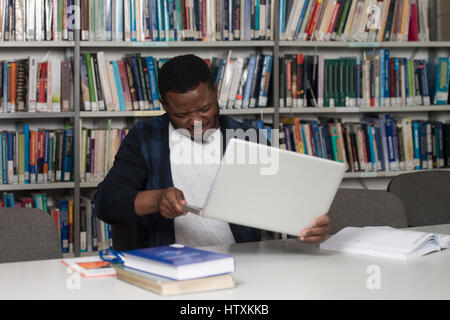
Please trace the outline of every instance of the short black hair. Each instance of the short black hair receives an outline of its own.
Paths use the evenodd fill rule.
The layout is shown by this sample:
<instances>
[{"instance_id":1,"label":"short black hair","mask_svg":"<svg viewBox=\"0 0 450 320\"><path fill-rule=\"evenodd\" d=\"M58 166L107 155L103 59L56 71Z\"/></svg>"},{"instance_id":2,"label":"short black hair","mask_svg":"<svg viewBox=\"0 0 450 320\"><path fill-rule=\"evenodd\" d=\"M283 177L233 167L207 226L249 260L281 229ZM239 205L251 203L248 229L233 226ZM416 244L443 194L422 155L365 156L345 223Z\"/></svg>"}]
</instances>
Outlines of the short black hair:
<instances>
[{"instance_id":1,"label":"short black hair","mask_svg":"<svg viewBox=\"0 0 450 320\"><path fill-rule=\"evenodd\" d=\"M186 93L195 89L202 83L207 84L212 90L214 87L214 83L210 69L206 62L201 58L192 54L187 54L174 57L167 61L161 68L158 75L158 86L161 98L164 102L166 93L170 91L176 93Z\"/></svg>"}]
</instances>

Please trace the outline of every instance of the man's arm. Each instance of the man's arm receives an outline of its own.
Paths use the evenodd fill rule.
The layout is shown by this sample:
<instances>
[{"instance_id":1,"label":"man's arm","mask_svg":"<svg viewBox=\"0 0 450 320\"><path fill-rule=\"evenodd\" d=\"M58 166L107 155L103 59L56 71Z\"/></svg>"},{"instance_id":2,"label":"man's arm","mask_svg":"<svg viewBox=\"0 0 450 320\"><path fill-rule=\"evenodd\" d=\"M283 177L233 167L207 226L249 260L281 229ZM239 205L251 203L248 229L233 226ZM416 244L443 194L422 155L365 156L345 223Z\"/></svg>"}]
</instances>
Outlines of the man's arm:
<instances>
[{"instance_id":1,"label":"man's arm","mask_svg":"<svg viewBox=\"0 0 450 320\"><path fill-rule=\"evenodd\" d=\"M103 181L99 185L95 197L96 214L102 220L108 223L122 223L137 220L139 217L135 211L135 200L137 195L144 189L148 174L145 160L140 151L140 146L136 128L131 129L122 143L115 157L114 164Z\"/></svg>"}]
</instances>

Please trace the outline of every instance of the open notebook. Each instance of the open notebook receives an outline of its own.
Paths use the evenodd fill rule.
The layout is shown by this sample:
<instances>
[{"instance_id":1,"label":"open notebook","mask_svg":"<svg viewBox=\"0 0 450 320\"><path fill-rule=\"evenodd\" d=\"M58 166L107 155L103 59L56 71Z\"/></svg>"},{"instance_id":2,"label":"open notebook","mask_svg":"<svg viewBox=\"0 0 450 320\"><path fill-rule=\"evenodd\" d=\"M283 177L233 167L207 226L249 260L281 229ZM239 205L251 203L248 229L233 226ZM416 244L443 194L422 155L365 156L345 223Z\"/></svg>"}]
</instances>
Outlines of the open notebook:
<instances>
[{"instance_id":1,"label":"open notebook","mask_svg":"<svg viewBox=\"0 0 450 320\"><path fill-rule=\"evenodd\" d=\"M346 227L319 245L321 249L368 255L405 260L427 254L435 251L439 251L450 247L450 235L446 235L399 229L388 227Z\"/></svg>"}]
</instances>

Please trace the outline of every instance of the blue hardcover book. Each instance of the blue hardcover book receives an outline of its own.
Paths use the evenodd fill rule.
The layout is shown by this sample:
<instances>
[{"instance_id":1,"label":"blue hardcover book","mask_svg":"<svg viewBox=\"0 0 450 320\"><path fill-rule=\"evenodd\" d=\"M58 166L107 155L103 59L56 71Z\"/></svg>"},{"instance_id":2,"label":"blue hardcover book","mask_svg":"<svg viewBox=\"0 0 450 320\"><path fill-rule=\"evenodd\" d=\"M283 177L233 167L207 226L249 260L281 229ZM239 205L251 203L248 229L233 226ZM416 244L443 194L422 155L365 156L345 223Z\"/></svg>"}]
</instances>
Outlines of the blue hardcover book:
<instances>
[{"instance_id":1,"label":"blue hardcover book","mask_svg":"<svg viewBox=\"0 0 450 320\"><path fill-rule=\"evenodd\" d=\"M319 127L318 121L314 120L315 121L311 121L311 125L313 136L314 143L317 157L324 158L323 154L323 150L322 150L320 138Z\"/></svg>"},{"instance_id":2,"label":"blue hardcover book","mask_svg":"<svg viewBox=\"0 0 450 320\"><path fill-rule=\"evenodd\" d=\"M159 39L159 33L157 21L157 6L156 1L150 0L152 1L148 1L149 6L149 10L150 30L150 35L151 41L158 41Z\"/></svg>"},{"instance_id":3,"label":"blue hardcover book","mask_svg":"<svg viewBox=\"0 0 450 320\"><path fill-rule=\"evenodd\" d=\"M322 136L324 140L324 144L325 150L324 154L326 155L326 159L332 160L334 159L333 154L333 150L331 142L330 131L329 126L327 125L323 125L321 128L322 132Z\"/></svg>"},{"instance_id":4,"label":"blue hardcover book","mask_svg":"<svg viewBox=\"0 0 450 320\"><path fill-rule=\"evenodd\" d=\"M163 24L165 32L165 41L171 41L170 36L170 30L169 11L169 5L168 0L162 0L163 4L163 8L164 24Z\"/></svg>"},{"instance_id":5,"label":"blue hardcover book","mask_svg":"<svg viewBox=\"0 0 450 320\"><path fill-rule=\"evenodd\" d=\"M8 184L8 169L7 171L8 163L8 158L7 139L7 132L2 132L4 133L1 133L2 156L2 183L4 184Z\"/></svg>"},{"instance_id":6,"label":"blue hardcover book","mask_svg":"<svg viewBox=\"0 0 450 320\"><path fill-rule=\"evenodd\" d=\"M441 168L445 166L445 162L444 143L444 128L443 130L444 125L443 122L439 121L436 124L437 134L437 138L438 142L437 145L438 155L439 155L437 159L438 168Z\"/></svg>"},{"instance_id":7,"label":"blue hardcover book","mask_svg":"<svg viewBox=\"0 0 450 320\"><path fill-rule=\"evenodd\" d=\"M161 106L160 105L158 89L157 82L157 78L154 59L152 56L148 56L150 57L145 57L149 81L150 90L151 98L152 98L153 110L160 110Z\"/></svg>"},{"instance_id":8,"label":"blue hardcover book","mask_svg":"<svg viewBox=\"0 0 450 320\"><path fill-rule=\"evenodd\" d=\"M251 33L252 27L251 23L252 19L252 0L245 0L244 7L244 41L248 41L252 40Z\"/></svg>"},{"instance_id":9,"label":"blue hardcover book","mask_svg":"<svg viewBox=\"0 0 450 320\"><path fill-rule=\"evenodd\" d=\"M7 101L8 95L8 64L9 63L5 62L3 64L3 106L5 113L8 109L7 110L8 99ZM6 20L8 20L7 18Z\"/></svg>"},{"instance_id":10,"label":"blue hardcover book","mask_svg":"<svg viewBox=\"0 0 450 320\"><path fill-rule=\"evenodd\" d=\"M66 182L71 181L72 181L73 161L74 159L73 155L74 145L73 147L74 130L71 128L67 128L69 129L65 129L64 134L63 156L62 171L62 181Z\"/></svg>"},{"instance_id":11,"label":"blue hardcover book","mask_svg":"<svg viewBox=\"0 0 450 320\"><path fill-rule=\"evenodd\" d=\"M144 105L144 101L142 89L141 82L138 69L136 57L134 56L129 58L132 74L133 79L135 86L136 92L139 108L140 110L144 110L145 106Z\"/></svg>"},{"instance_id":12,"label":"blue hardcover book","mask_svg":"<svg viewBox=\"0 0 450 320\"><path fill-rule=\"evenodd\" d=\"M254 79L254 75L256 67L257 58L256 55L251 55L249 59L248 68L248 74L246 83L244 89L242 108L248 108L250 104L251 92L252 86Z\"/></svg>"},{"instance_id":13,"label":"blue hardcover book","mask_svg":"<svg viewBox=\"0 0 450 320\"><path fill-rule=\"evenodd\" d=\"M166 39L165 31L164 14L164 8L163 1L165 0L158 0L157 2L156 0L157 8L156 6L157 12L156 17L157 15L157 21L159 33L159 41L165 41Z\"/></svg>"},{"instance_id":14,"label":"blue hardcover book","mask_svg":"<svg viewBox=\"0 0 450 320\"><path fill-rule=\"evenodd\" d=\"M0 131L0 184L3 184L3 151L2 138L2 134Z\"/></svg>"},{"instance_id":15,"label":"blue hardcover book","mask_svg":"<svg viewBox=\"0 0 450 320\"><path fill-rule=\"evenodd\" d=\"M137 37L136 20L136 13L135 0L130 0L130 26L131 36L130 40L133 41L137 41Z\"/></svg>"},{"instance_id":16,"label":"blue hardcover book","mask_svg":"<svg viewBox=\"0 0 450 320\"><path fill-rule=\"evenodd\" d=\"M379 106L384 106L385 99L384 98L385 94L384 89L385 91L385 84L384 86L385 77L384 72L385 74L385 60L384 62L385 57L384 50L386 49L380 49L379 52Z\"/></svg>"},{"instance_id":17,"label":"blue hardcover book","mask_svg":"<svg viewBox=\"0 0 450 320\"><path fill-rule=\"evenodd\" d=\"M279 0L279 38L281 38L281 36L284 32L285 34L286 24L286 0Z\"/></svg>"},{"instance_id":18,"label":"blue hardcover book","mask_svg":"<svg viewBox=\"0 0 450 320\"><path fill-rule=\"evenodd\" d=\"M421 77L420 82L421 80L423 91L423 104L426 105L431 105L430 92L429 90L428 79L427 65L425 61L420 59L419 64L420 65L422 70Z\"/></svg>"},{"instance_id":19,"label":"blue hardcover book","mask_svg":"<svg viewBox=\"0 0 450 320\"><path fill-rule=\"evenodd\" d=\"M5 208L6 208L10 207L8 205L9 200L8 202L8 196L7 192L4 192L3 195L3 203Z\"/></svg>"},{"instance_id":20,"label":"blue hardcover book","mask_svg":"<svg viewBox=\"0 0 450 320\"><path fill-rule=\"evenodd\" d=\"M407 58L403 58L404 74L402 75L404 80L403 80L405 84L405 105L409 105L408 104L407 100L408 102L409 90L408 72L408 60Z\"/></svg>"},{"instance_id":21,"label":"blue hardcover book","mask_svg":"<svg viewBox=\"0 0 450 320\"><path fill-rule=\"evenodd\" d=\"M29 184L30 182L29 169L29 156L30 140L29 142L30 137L29 126L28 124L24 124L24 180L25 184Z\"/></svg>"},{"instance_id":22,"label":"blue hardcover book","mask_svg":"<svg viewBox=\"0 0 450 320\"><path fill-rule=\"evenodd\" d=\"M395 137L395 123L387 114L386 116L386 131L388 148L389 162L390 170L395 171L399 169L398 163L396 160L395 145L394 141Z\"/></svg>"},{"instance_id":23,"label":"blue hardcover book","mask_svg":"<svg viewBox=\"0 0 450 320\"><path fill-rule=\"evenodd\" d=\"M377 166L376 159L374 144L374 138L371 125L366 125L366 135L367 139L366 143L368 143L368 147L370 154L371 171L376 171Z\"/></svg>"},{"instance_id":24,"label":"blue hardcover book","mask_svg":"<svg viewBox=\"0 0 450 320\"><path fill-rule=\"evenodd\" d=\"M169 41L174 41L176 40L175 36L174 13L174 0L166 0L167 5L168 17L169 38Z\"/></svg>"},{"instance_id":25,"label":"blue hardcover book","mask_svg":"<svg viewBox=\"0 0 450 320\"><path fill-rule=\"evenodd\" d=\"M69 216L68 201L66 200L62 200L58 202L58 207L60 211L59 213L60 215L59 219L60 223L60 236L61 246L62 252L67 253L69 252Z\"/></svg>"},{"instance_id":26,"label":"blue hardcover book","mask_svg":"<svg viewBox=\"0 0 450 320\"><path fill-rule=\"evenodd\" d=\"M286 149L290 151L295 151L295 149L293 147L293 145L292 126L288 125L283 125L284 138L285 146L286 144Z\"/></svg>"},{"instance_id":27,"label":"blue hardcover book","mask_svg":"<svg viewBox=\"0 0 450 320\"><path fill-rule=\"evenodd\" d=\"M15 132L8 132L7 137L7 157L8 161L7 163L8 181L9 185L14 183L14 140Z\"/></svg>"},{"instance_id":28,"label":"blue hardcover book","mask_svg":"<svg viewBox=\"0 0 450 320\"><path fill-rule=\"evenodd\" d=\"M395 83L395 102L396 100L395 106L400 106L401 96L401 88L400 84L401 79L400 78L401 74L400 69L400 65L399 58L394 58L394 69L395 75L394 79Z\"/></svg>"},{"instance_id":29,"label":"blue hardcover book","mask_svg":"<svg viewBox=\"0 0 450 320\"><path fill-rule=\"evenodd\" d=\"M174 13L176 16L176 30L175 38L177 41L181 41L183 40L182 33L182 29L183 29L182 25L181 10L184 10L181 8L181 4L180 0L176 0L174 3Z\"/></svg>"},{"instance_id":30,"label":"blue hardcover book","mask_svg":"<svg viewBox=\"0 0 450 320\"><path fill-rule=\"evenodd\" d=\"M420 138L419 129L420 125L418 121L412 121L413 136L414 154L414 161L415 169L417 170L421 169L421 162L420 143Z\"/></svg>"},{"instance_id":31,"label":"blue hardcover book","mask_svg":"<svg viewBox=\"0 0 450 320\"><path fill-rule=\"evenodd\" d=\"M448 98L449 85L450 73L450 59L446 57L440 57L438 64L437 74L435 78L435 91L433 97L433 104L443 105L447 104Z\"/></svg>"},{"instance_id":32,"label":"blue hardcover book","mask_svg":"<svg viewBox=\"0 0 450 320\"><path fill-rule=\"evenodd\" d=\"M117 90L119 101L120 111L126 111L126 106L123 93L123 89L121 83L119 71L117 61L111 61L112 67L113 65L114 78Z\"/></svg>"},{"instance_id":33,"label":"blue hardcover book","mask_svg":"<svg viewBox=\"0 0 450 320\"><path fill-rule=\"evenodd\" d=\"M225 254L175 244L173 245L133 250L122 252L124 262L124 266L130 268L176 280L184 280L230 273L235 272L235 260L233 256Z\"/></svg>"},{"instance_id":34,"label":"blue hardcover book","mask_svg":"<svg viewBox=\"0 0 450 320\"><path fill-rule=\"evenodd\" d=\"M379 123L381 145L381 147L383 151L383 162L385 165L384 171L390 171L389 151L387 138L386 129L386 123L384 115L380 115L379 118L380 118Z\"/></svg>"},{"instance_id":35,"label":"blue hardcover book","mask_svg":"<svg viewBox=\"0 0 450 320\"><path fill-rule=\"evenodd\" d=\"M293 40L297 39L298 35L300 31L303 20L305 16L306 10L307 9L309 0L305 0L303 7L301 11L300 16L298 20L296 28L294 33Z\"/></svg>"},{"instance_id":36,"label":"blue hardcover book","mask_svg":"<svg viewBox=\"0 0 450 320\"><path fill-rule=\"evenodd\" d=\"M419 132L420 152L420 156L421 166L420 164L421 169L426 169L428 168L427 155L427 139L426 126L426 122L422 120L419 124Z\"/></svg>"},{"instance_id":37,"label":"blue hardcover book","mask_svg":"<svg viewBox=\"0 0 450 320\"><path fill-rule=\"evenodd\" d=\"M390 94L391 96L390 89L390 68L389 64L390 54L390 50L385 48L384 53L385 57L384 58L384 97L385 97L384 106L390 106Z\"/></svg>"},{"instance_id":38,"label":"blue hardcover book","mask_svg":"<svg viewBox=\"0 0 450 320\"><path fill-rule=\"evenodd\" d=\"M10 208L14 208L15 206L15 202L14 195L13 193L9 193L8 196L8 203L9 201L8 207Z\"/></svg>"},{"instance_id":39,"label":"blue hardcover book","mask_svg":"<svg viewBox=\"0 0 450 320\"><path fill-rule=\"evenodd\" d=\"M264 55L263 66L261 77L261 84L259 90L259 96L257 104L258 107L267 107L268 101L268 95L270 83L272 69L273 59L272 55Z\"/></svg>"},{"instance_id":40,"label":"blue hardcover book","mask_svg":"<svg viewBox=\"0 0 450 320\"><path fill-rule=\"evenodd\" d=\"M377 169L379 170L386 171L386 164L384 160L384 151L382 146L381 137L381 130L379 126L374 126L374 132L376 145L377 159Z\"/></svg>"}]
</instances>

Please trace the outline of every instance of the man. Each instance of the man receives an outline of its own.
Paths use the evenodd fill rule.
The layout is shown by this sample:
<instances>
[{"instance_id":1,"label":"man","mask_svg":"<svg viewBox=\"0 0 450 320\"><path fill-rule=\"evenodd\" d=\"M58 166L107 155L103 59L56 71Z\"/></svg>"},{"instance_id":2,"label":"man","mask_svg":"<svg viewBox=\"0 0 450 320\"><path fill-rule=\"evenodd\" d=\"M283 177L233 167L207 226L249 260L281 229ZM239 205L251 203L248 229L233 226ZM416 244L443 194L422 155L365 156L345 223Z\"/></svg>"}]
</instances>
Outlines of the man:
<instances>
[{"instance_id":1,"label":"man","mask_svg":"<svg viewBox=\"0 0 450 320\"><path fill-rule=\"evenodd\" d=\"M220 156L223 150L217 150L219 146L226 149L225 130L247 130L251 128L228 117L219 115L217 96L217 88L210 71L204 60L193 55L176 56L164 64L159 73L158 83L162 105L167 114L138 122L127 135L117 153L114 164L102 183L99 184L95 199L96 215L109 224L138 221L138 239L143 247L168 245L174 243L179 243L192 246L203 246L260 240L260 230L213 220L191 214L182 209L182 205L188 203L202 207L218 169ZM327 214L312 222L312 227L302 231L301 241L313 243L322 240L328 233L330 220ZM213 161L192 162L192 157L197 155L204 160L208 158Z\"/></svg>"}]
</instances>

